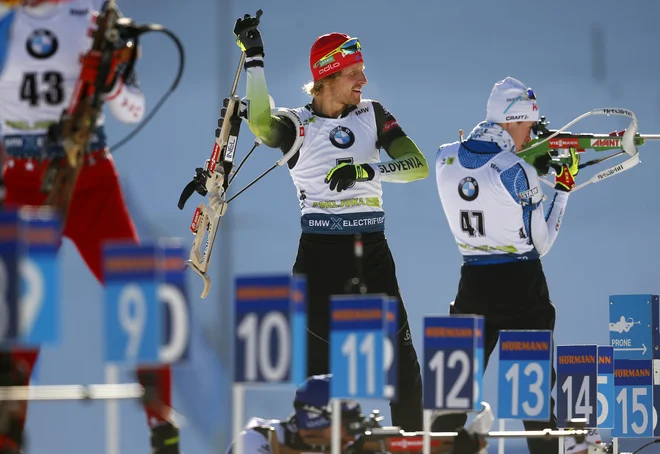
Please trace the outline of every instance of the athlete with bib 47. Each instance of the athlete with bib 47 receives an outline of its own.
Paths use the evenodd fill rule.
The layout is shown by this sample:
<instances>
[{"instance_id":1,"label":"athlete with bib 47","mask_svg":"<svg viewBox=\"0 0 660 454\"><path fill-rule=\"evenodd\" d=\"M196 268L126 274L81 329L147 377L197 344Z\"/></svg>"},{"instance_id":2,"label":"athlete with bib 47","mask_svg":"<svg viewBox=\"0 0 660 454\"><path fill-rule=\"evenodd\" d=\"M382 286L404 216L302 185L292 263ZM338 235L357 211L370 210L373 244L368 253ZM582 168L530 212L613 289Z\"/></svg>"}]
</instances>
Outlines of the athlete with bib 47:
<instances>
[{"instance_id":1,"label":"athlete with bib 47","mask_svg":"<svg viewBox=\"0 0 660 454\"><path fill-rule=\"evenodd\" d=\"M306 106L290 110L291 116L272 116L264 71L264 49L257 18L247 15L237 21L234 31L239 45L246 55L247 95L249 102L249 125L252 132L268 146L288 152L298 135L305 135L297 154L287 163L300 201L302 232L293 271L307 276L308 290L308 376L329 373L329 299L332 294L358 293L346 284L358 274L354 252L354 235L360 233L363 246L363 281L369 293L383 293L399 298L399 400L390 404L393 423L407 430L422 430L422 385L418 360L412 341L404 304L399 292L394 261L384 234L385 220L382 201L382 182L406 183L427 178L429 170L425 157L413 141L404 132L393 115L378 102L362 99L362 89L367 84L360 41L345 34L333 33L320 36L311 47L310 64L313 80L304 87L313 100ZM380 161L380 147L385 150L390 160Z\"/></svg>"},{"instance_id":2,"label":"athlete with bib 47","mask_svg":"<svg viewBox=\"0 0 660 454\"><path fill-rule=\"evenodd\" d=\"M467 139L441 146L436 155L436 174L438 191L447 220L463 258L458 293L450 309L451 314L479 314L485 317L485 367L497 343L500 329L555 330L555 308L551 301L540 258L549 251L557 237L570 193L575 184L574 177L578 173L579 156L572 148L570 165L556 166L555 193L545 214L542 202L544 198L536 169L516 155L529 143L533 125L540 118L535 92L514 78L508 77L494 85L487 104L486 120L476 126ZM558 439L528 438L530 454L554 454L558 452ZM454 414L440 417L433 422L432 431L442 431L462 426L466 420L466 414ZM525 430L538 430L557 427L557 419L553 412L554 401L551 397L551 419L547 421L524 421ZM555 372L553 367L551 384L554 388Z\"/></svg>"}]
</instances>

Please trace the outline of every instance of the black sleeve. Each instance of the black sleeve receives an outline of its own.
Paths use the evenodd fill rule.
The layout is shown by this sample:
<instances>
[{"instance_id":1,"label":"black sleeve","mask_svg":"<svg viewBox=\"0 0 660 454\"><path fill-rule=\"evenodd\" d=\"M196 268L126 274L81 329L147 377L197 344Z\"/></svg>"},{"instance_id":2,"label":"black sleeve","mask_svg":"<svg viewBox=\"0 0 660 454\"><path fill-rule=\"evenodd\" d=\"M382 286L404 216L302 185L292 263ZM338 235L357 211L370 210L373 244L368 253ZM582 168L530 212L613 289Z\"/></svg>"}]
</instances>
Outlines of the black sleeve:
<instances>
[{"instance_id":1,"label":"black sleeve","mask_svg":"<svg viewBox=\"0 0 660 454\"><path fill-rule=\"evenodd\" d=\"M279 147L284 155L291 149L297 136L297 131L296 131L293 123L288 118L276 116L275 119L277 132L276 136L280 138ZM297 162L299 155L298 151L287 163L288 166L291 170Z\"/></svg>"},{"instance_id":2,"label":"black sleeve","mask_svg":"<svg viewBox=\"0 0 660 454\"><path fill-rule=\"evenodd\" d=\"M374 109L378 139L376 145L379 148L383 148L387 151L391 143L397 138L406 136L406 135L392 114L383 106L379 102L373 101L372 104Z\"/></svg>"}]
</instances>

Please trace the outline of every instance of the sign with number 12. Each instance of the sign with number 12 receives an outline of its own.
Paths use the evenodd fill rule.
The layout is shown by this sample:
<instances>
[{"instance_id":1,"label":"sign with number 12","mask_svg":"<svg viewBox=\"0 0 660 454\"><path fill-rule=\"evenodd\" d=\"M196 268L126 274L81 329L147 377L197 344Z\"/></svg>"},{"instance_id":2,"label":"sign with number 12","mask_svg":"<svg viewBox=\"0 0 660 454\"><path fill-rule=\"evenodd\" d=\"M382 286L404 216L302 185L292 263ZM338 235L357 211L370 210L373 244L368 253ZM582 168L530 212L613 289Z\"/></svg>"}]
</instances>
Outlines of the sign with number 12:
<instances>
[{"instance_id":1,"label":"sign with number 12","mask_svg":"<svg viewBox=\"0 0 660 454\"><path fill-rule=\"evenodd\" d=\"M453 315L449 316L424 316L424 408L430 410L465 410L478 409L480 405L481 384L483 372L483 316Z\"/></svg>"}]
</instances>

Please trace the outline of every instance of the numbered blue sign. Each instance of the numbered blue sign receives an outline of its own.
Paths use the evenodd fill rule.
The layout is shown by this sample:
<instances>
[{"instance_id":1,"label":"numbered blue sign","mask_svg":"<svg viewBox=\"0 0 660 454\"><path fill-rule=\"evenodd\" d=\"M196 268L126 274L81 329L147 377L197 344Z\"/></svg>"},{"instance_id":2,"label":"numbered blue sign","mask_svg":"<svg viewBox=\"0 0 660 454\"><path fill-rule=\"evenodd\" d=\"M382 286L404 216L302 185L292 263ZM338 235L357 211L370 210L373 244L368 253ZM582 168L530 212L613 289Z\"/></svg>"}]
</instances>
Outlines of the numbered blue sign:
<instances>
[{"instance_id":1,"label":"numbered blue sign","mask_svg":"<svg viewBox=\"0 0 660 454\"><path fill-rule=\"evenodd\" d=\"M384 352L384 344L387 334L388 296L379 295L343 295L331 297L330 322L330 371L333 375L330 393L330 398L384 398L386 394L386 376Z\"/></svg>"},{"instance_id":2,"label":"numbered blue sign","mask_svg":"<svg viewBox=\"0 0 660 454\"><path fill-rule=\"evenodd\" d=\"M505 330L500 332L499 368L498 379L498 417L505 419L538 420L549 420L550 414L552 335L550 330Z\"/></svg>"},{"instance_id":3,"label":"numbered blue sign","mask_svg":"<svg viewBox=\"0 0 660 454\"><path fill-rule=\"evenodd\" d=\"M477 366L478 348L479 343L478 336L480 330L483 336L483 324L478 323L481 316L453 315L449 316L424 316L424 374L423 385L424 409L453 410L470 410L478 407L479 403L478 398L481 387L480 381L483 374L483 363Z\"/></svg>"},{"instance_id":4,"label":"numbered blue sign","mask_svg":"<svg viewBox=\"0 0 660 454\"><path fill-rule=\"evenodd\" d=\"M306 281L303 275L272 275L270 276L247 276L235 278L235 293L234 376L234 382L266 383L279 383L292 382L298 384L306 379Z\"/></svg>"},{"instance_id":5,"label":"numbered blue sign","mask_svg":"<svg viewBox=\"0 0 660 454\"><path fill-rule=\"evenodd\" d=\"M614 367L613 346L598 346L598 407L597 412L598 416L597 423L598 428L607 429L612 429L614 426Z\"/></svg>"},{"instance_id":6,"label":"numbered blue sign","mask_svg":"<svg viewBox=\"0 0 660 454\"><path fill-rule=\"evenodd\" d=\"M395 402L398 398L398 385L399 343L398 339L399 333L399 319L398 314L399 302L398 298L388 297L386 303L386 335L384 347L384 366L386 373L385 397ZM410 336L409 331L403 335Z\"/></svg>"},{"instance_id":7,"label":"numbered blue sign","mask_svg":"<svg viewBox=\"0 0 660 454\"><path fill-rule=\"evenodd\" d=\"M159 362L170 364L184 363L189 359L191 322L190 317L190 303L187 297L185 278L185 268L186 252L183 246L177 239L163 239L159 242L158 257L158 266L159 274L157 292L157 296L161 305L163 325L163 341L159 350Z\"/></svg>"},{"instance_id":8,"label":"numbered blue sign","mask_svg":"<svg viewBox=\"0 0 660 454\"><path fill-rule=\"evenodd\" d=\"M653 419L652 417L653 425L653 437L660 437L660 424L658 424L658 409L660 409L660 385L655 385L654 383L653 390Z\"/></svg>"},{"instance_id":9,"label":"numbered blue sign","mask_svg":"<svg viewBox=\"0 0 660 454\"><path fill-rule=\"evenodd\" d=\"M19 314L20 343L34 345L57 345L60 335L59 303L60 295L60 278L57 254L61 240L61 224L59 215L53 209L25 207L19 211L20 223L19 221L22 252L19 259L19 272L21 279Z\"/></svg>"},{"instance_id":10,"label":"numbered blue sign","mask_svg":"<svg viewBox=\"0 0 660 454\"><path fill-rule=\"evenodd\" d=\"M55 345L59 340L59 308L60 284L57 254L61 239L61 229L60 218L54 210L47 208L24 207L19 210L12 209L1 211L0 216L0 340L29 345Z\"/></svg>"},{"instance_id":11,"label":"numbered blue sign","mask_svg":"<svg viewBox=\"0 0 660 454\"><path fill-rule=\"evenodd\" d=\"M615 359L652 359L653 332L658 332L658 323L660 319L658 308L658 295L614 295L610 297L609 325L610 343L614 348Z\"/></svg>"},{"instance_id":12,"label":"numbered blue sign","mask_svg":"<svg viewBox=\"0 0 660 454\"><path fill-rule=\"evenodd\" d=\"M614 427L612 431L612 436L622 438L640 438L653 436L653 369L652 360L639 360L617 359L617 354L615 350L614 372L615 406Z\"/></svg>"},{"instance_id":13,"label":"numbered blue sign","mask_svg":"<svg viewBox=\"0 0 660 454\"><path fill-rule=\"evenodd\" d=\"M107 362L128 364L143 363L159 363L159 350L162 343L162 311L157 295L158 268L157 253L157 246L153 244L143 244L139 245L120 242L112 242L104 244L103 253L105 292L104 316L105 320L105 357Z\"/></svg>"},{"instance_id":14,"label":"numbered blue sign","mask_svg":"<svg viewBox=\"0 0 660 454\"><path fill-rule=\"evenodd\" d=\"M19 335L19 301L20 293L19 260L21 253L21 248L18 231L19 220L17 211L0 211L0 341L15 341Z\"/></svg>"},{"instance_id":15,"label":"numbered blue sign","mask_svg":"<svg viewBox=\"0 0 660 454\"><path fill-rule=\"evenodd\" d=\"M476 332L477 336L477 347L475 355L475 364L474 368L475 376L474 384L475 388L474 406L473 409L479 411L481 410L482 393L483 385L483 378L485 366L484 365L484 347L485 325L485 321L484 317L477 317L477 328Z\"/></svg>"},{"instance_id":16,"label":"numbered blue sign","mask_svg":"<svg viewBox=\"0 0 660 454\"><path fill-rule=\"evenodd\" d=\"M636 295L610 295L609 327L610 341L613 348L614 364L614 427L612 431L612 437L653 437L654 426L653 415L653 359L656 354L653 339L654 333L658 332L660 316L658 295L640 294Z\"/></svg>"},{"instance_id":17,"label":"numbered blue sign","mask_svg":"<svg viewBox=\"0 0 660 454\"><path fill-rule=\"evenodd\" d=\"M598 345L564 345L557 347L557 415L559 427L570 427L570 420L574 418L584 418L588 421L584 427L593 428L597 426L597 387L598 365Z\"/></svg>"},{"instance_id":18,"label":"numbered blue sign","mask_svg":"<svg viewBox=\"0 0 660 454\"><path fill-rule=\"evenodd\" d=\"M291 281L291 304L290 311L291 329L293 341L292 353L293 357L291 371L291 382L295 384L303 383L307 378L307 317L306 294L306 279L302 276L295 276Z\"/></svg>"}]
</instances>

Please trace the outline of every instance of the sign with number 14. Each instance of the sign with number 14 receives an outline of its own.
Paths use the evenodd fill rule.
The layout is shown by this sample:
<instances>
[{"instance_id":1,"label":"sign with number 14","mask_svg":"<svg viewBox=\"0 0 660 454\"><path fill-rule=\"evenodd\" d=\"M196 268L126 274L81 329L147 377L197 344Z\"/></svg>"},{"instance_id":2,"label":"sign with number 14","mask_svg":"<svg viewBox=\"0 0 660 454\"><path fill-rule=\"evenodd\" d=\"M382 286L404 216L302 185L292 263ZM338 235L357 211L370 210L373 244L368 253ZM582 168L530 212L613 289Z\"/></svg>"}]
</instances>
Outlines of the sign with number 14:
<instances>
[{"instance_id":1,"label":"sign with number 14","mask_svg":"<svg viewBox=\"0 0 660 454\"><path fill-rule=\"evenodd\" d=\"M570 427L569 421L574 418L587 418L586 428L595 428L597 424L596 405L597 397L598 351L597 345L566 345L557 347L557 377L559 385L557 392L557 415L559 427Z\"/></svg>"}]
</instances>

